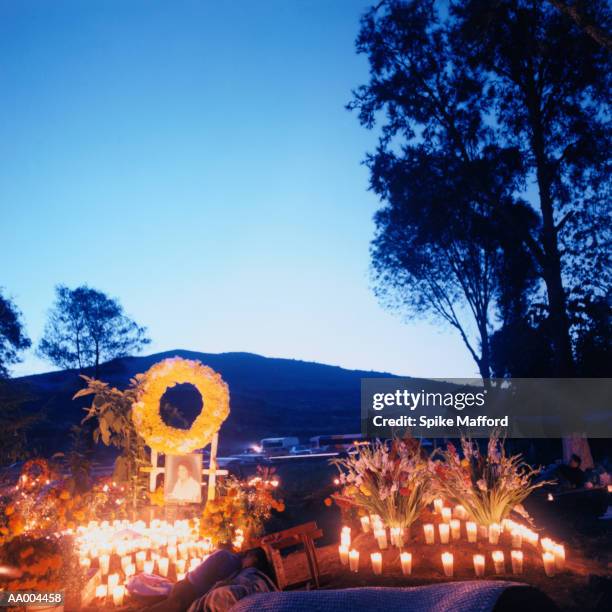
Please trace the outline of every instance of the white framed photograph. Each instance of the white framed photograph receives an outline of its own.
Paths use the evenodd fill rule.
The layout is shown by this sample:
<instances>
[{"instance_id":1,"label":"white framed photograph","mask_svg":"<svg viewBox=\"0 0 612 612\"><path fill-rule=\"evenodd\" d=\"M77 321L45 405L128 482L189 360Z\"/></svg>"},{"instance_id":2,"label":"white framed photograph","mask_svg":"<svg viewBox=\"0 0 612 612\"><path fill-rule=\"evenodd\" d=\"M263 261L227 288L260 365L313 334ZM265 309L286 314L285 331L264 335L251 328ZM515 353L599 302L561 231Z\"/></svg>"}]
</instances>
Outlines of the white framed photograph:
<instances>
[{"instance_id":1,"label":"white framed photograph","mask_svg":"<svg viewBox=\"0 0 612 612\"><path fill-rule=\"evenodd\" d=\"M202 482L202 455L197 453L192 454L178 455L167 455L165 463L164 497L167 502L184 503L200 503L202 498L201 492Z\"/></svg>"}]
</instances>

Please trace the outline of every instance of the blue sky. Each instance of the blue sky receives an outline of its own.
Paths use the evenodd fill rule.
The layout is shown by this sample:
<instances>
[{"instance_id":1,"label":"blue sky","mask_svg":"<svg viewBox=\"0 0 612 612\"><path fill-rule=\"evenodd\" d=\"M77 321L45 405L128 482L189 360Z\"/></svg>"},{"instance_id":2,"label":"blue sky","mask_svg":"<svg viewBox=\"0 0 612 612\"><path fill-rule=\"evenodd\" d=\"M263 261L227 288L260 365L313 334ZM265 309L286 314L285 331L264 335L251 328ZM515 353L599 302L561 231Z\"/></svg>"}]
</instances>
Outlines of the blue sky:
<instances>
[{"instance_id":1,"label":"blue sky","mask_svg":"<svg viewBox=\"0 0 612 612\"><path fill-rule=\"evenodd\" d=\"M406 324L380 307L370 289L368 248L378 201L367 189L367 170L360 163L376 141L344 107L352 88L367 80L367 61L353 52L359 17L369 3L352 0L276 0L227 2L132 0L0 0L0 199L3 272L0 283L20 307L34 344L40 337L56 284L89 284L119 298L128 314L148 327L153 342L146 352L183 348L209 352L242 351L420 376L471 376L477 370L455 334L424 321ZM52 369L30 351L14 370L15 375Z\"/></svg>"}]
</instances>

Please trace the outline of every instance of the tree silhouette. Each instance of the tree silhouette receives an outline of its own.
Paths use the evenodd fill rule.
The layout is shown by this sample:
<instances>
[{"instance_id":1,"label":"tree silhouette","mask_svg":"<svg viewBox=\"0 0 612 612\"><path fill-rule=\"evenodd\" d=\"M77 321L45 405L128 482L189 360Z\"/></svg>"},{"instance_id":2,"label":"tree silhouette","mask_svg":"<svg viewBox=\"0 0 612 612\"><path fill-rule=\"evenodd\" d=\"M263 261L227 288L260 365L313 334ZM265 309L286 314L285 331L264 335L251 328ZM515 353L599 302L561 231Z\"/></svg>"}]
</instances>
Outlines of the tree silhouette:
<instances>
[{"instance_id":1,"label":"tree silhouette","mask_svg":"<svg viewBox=\"0 0 612 612\"><path fill-rule=\"evenodd\" d=\"M102 292L85 285L72 289L59 284L56 288L56 301L50 312L43 336L38 347L39 354L58 367L84 369L92 366L98 378L100 363L105 361L138 352L151 341L146 335L146 329L127 317L118 301L107 296Z\"/></svg>"},{"instance_id":2,"label":"tree silhouette","mask_svg":"<svg viewBox=\"0 0 612 612\"><path fill-rule=\"evenodd\" d=\"M500 324L505 332L525 326L523 337L542 332L550 345L551 373L566 375L575 372L573 352L577 332L570 310L577 290L585 285L590 263L603 259L609 222L604 212L595 223L592 212L606 202L609 183L606 95L610 70L607 52L550 4L515 0L452 2L448 12L440 13L434 0L383 0L363 16L356 51L367 55L370 63L370 81L355 90L348 108L358 110L360 123L368 128L380 125L379 146L366 157L371 187L384 203L376 218L377 232L371 249L377 292L388 305L390 293L409 316L434 311L459 331L484 376L488 370L492 324ZM611 285L605 280L603 292L590 282L588 292L601 297ZM470 327L477 330L478 352L467 338ZM453 311L469 315L467 323L459 322ZM496 371L507 369L502 359L496 359ZM498 335L496 347L511 346ZM527 189L535 182L537 194Z\"/></svg>"},{"instance_id":3,"label":"tree silhouette","mask_svg":"<svg viewBox=\"0 0 612 612\"><path fill-rule=\"evenodd\" d=\"M0 379L9 377L9 367L14 364L20 361L19 353L28 348L32 343L25 333L20 312L12 300L4 296L0 289Z\"/></svg>"}]
</instances>

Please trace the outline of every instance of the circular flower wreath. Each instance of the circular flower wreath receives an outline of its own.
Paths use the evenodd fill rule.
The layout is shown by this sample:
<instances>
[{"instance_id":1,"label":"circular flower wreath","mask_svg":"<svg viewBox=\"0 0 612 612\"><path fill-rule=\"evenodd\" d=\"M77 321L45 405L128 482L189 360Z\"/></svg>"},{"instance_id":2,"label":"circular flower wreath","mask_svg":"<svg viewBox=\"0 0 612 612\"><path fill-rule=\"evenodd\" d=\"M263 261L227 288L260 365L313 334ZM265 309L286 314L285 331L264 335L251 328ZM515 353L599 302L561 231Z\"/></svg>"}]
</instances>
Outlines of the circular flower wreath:
<instances>
[{"instance_id":1,"label":"circular flower wreath","mask_svg":"<svg viewBox=\"0 0 612 612\"><path fill-rule=\"evenodd\" d=\"M176 357L163 360L154 365L144 374L138 377L142 389L137 402L133 403L132 418L139 433L151 449L166 454L183 454L202 448L212 441L213 437L229 414L229 392L228 387L219 374L197 361ZM203 409L188 430L174 428L164 424L159 411L161 398L168 388L189 382L198 390L202 397Z\"/></svg>"},{"instance_id":2,"label":"circular flower wreath","mask_svg":"<svg viewBox=\"0 0 612 612\"><path fill-rule=\"evenodd\" d=\"M24 488L29 489L48 484L50 477L50 471L48 463L45 459L38 458L26 461L22 467L19 480Z\"/></svg>"}]
</instances>

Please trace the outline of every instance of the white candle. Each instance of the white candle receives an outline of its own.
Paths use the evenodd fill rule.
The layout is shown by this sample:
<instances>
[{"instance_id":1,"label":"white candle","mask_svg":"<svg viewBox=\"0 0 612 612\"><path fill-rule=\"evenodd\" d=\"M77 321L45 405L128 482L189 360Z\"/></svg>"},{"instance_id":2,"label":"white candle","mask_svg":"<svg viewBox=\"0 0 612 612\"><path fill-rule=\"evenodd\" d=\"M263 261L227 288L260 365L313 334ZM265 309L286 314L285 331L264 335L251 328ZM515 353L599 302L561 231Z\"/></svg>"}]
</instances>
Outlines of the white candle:
<instances>
[{"instance_id":1,"label":"white candle","mask_svg":"<svg viewBox=\"0 0 612 612\"><path fill-rule=\"evenodd\" d=\"M168 546L167 551L168 557L173 563L176 562L177 558L177 550L176 546Z\"/></svg>"},{"instance_id":2,"label":"white candle","mask_svg":"<svg viewBox=\"0 0 612 612\"><path fill-rule=\"evenodd\" d=\"M450 525L451 535L453 540L459 540L461 535L461 521L458 519L453 519L450 521Z\"/></svg>"},{"instance_id":3,"label":"white candle","mask_svg":"<svg viewBox=\"0 0 612 612\"><path fill-rule=\"evenodd\" d=\"M512 548L514 548L518 549L522 548L522 534L520 530L519 529L515 529L511 532L512 542Z\"/></svg>"},{"instance_id":4,"label":"white candle","mask_svg":"<svg viewBox=\"0 0 612 612\"><path fill-rule=\"evenodd\" d=\"M522 574L523 568L523 552L519 550L511 550L511 556L512 568L513 574Z\"/></svg>"},{"instance_id":5,"label":"white candle","mask_svg":"<svg viewBox=\"0 0 612 612\"><path fill-rule=\"evenodd\" d=\"M382 554L378 552L375 553L371 553L371 561L372 567L374 574L382 574Z\"/></svg>"},{"instance_id":6,"label":"white candle","mask_svg":"<svg viewBox=\"0 0 612 612\"><path fill-rule=\"evenodd\" d=\"M80 561L80 566L86 571L90 569L91 565L91 559L89 558L81 558Z\"/></svg>"},{"instance_id":7,"label":"white candle","mask_svg":"<svg viewBox=\"0 0 612 612\"><path fill-rule=\"evenodd\" d=\"M553 553L555 557L555 565L557 571L563 571L565 564L565 550L563 545L555 544L553 549Z\"/></svg>"},{"instance_id":8,"label":"white candle","mask_svg":"<svg viewBox=\"0 0 612 612\"><path fill-rule=\"evenodd\" d=\"M363 532L365 533L369 533L370 529L370 520L369 516L362 516L360 520Z\"/></svg>"},{"instance_id":9,"label":"white candle","mask_svg":"<svg viewBox=\"0 0 612 612\"><path fill-rule=\"evenodd\" d=\"M112 591L113 603L116 606L121 606L123 605L125 589L124 589L123 585L119 585L114 587Z\"/></svg>"},{"instance_id":10,"label":"white candle","mask_svg":"<svg viewBox=\"0 0 612 612\"><path fill-rule=\"evenodd\" d=\"M134 564L130 564L125 568L125 572L126 578L128 578L134 575L136 571L136 568Z\"/></svg>"},{"instance_id":11,"label":"white candle","mask_svg":"<svg viewBox=\"0 0 612 612\"><path fill-rule=\"evenodd\" d=\"M546 576L550 577L554 576L555 572L555 555L549 551L545 551L542 556L544 567L544 569Z\"/></svg>"},{"instance_id":12,"label":"white candle","mask_svg":"<svg viewBox=\"0 0 612 612\"><path fill-rule=\"evenodd\" d=\"M400 557L402 572L405 575L410 575L412 570L412 554L408 552L401 552Z\"/></svg>"},{"instance_id":13,"label":"white candle","mask_svg":"<svg viewBox=\"0 0 612 612\"><path fill-rule=\"evenodd\" d=\"M485 569L485 559L484 555L478 554L473 554L473 562L475 574L478 577L483 577Z\"/></svg>"},{"instance_id":14,"label":"white candle","mask_svg":"<svg viewBox=\"0 0 612 612\"><path fill-rule=\"evenodd\" d=\"M96 598L106 598L108 592L107 585L101 585L103 584L96 586L96 589L95 594Z\"/></svg>"},{"instance_id":15,"label":"white candle","mask_svg":"<svg viewBox=\"0 0 612 612\"><path fill-rule=\"evenodd\" d=\"M402 529L399 527L391 527L390 532L391 544L396 546L400 549L403 545Z\"/></svg>"},{"instance_id":16,"label":"white candle","mask_svg":"<svg viewBox=\"0 0 612 612\"><path fill-rule=\"evenodd\" d=\"M450 523L452 512L450 508L444 507L446 508L442 508L441 513L442 519L444 523Z\"/></svg>"},{"instance_id":17,"label":"white candle","mask_svg":"<svg viewBox=\"0 0 612 612\"><path fill-rule=\"evenodd\" d=\"M493 551L492 556L493 561L496 574L500 574L504 573L505 569L504 564L504 555L503 551Z\"/></svg>"},{"instance_id":18,"label":"white candle","mask_svg":"<svg viewBox=\"0 0 612 612\"><path fill-rule=\"evenodd\" d=\"M138 551L135 556L136 564L136 569L141 572L144 568L144 563L146 559L147 554L146 551Z\"/></svg>"},{"instance_id":19,"label":"white candle","mask_svg":"<svg viewBox=\"0 0 612 612\"><path fill-rule=\"evenodd\" d=\"M488 530L489 542L491 544L498 544L499 540L500 532L500 526L498 523L494 523L489 526Z\"/></svg>"},{"instance_id":20,"label":"white candle","mask_svg":"<svg viewBox=\"0 0 612 612\"><path fill-rule=\"evenodd\" d=\"M435 498L433 504L434 502L434 512L440 515L443 507L443 500L439 498Z\"/></svg>"},{"instance_id":21,"label":"white candle","mask_svg":"<svg viewBox=\"0 0 612 612\"><path fill-rule=\"evenodd\" d=\"M454 509L454 515L457 519L461 520L465 520L467 515L467 513L464 507L463 506L459 504Z\"/></svg>"},{"instance_id":22,"label":"white candle","mask_svg":"<svg viewBox=\"0 0 612 612\"><path fill-rule=\"evenodd\" d=\"M186 543L182 543L178 545L178 552L181 558L183 558L187 559L189 555L189 548L187 544ZM350 543L350 532L348 535L349 541ZM241 544L239 537L238 540Z\"/></svg>"},{"instance_id":23,"label":"white candle","mask_svg":"<svg viewBox=\"0 0 612 612\"><path fill-rule=\"evenodd\" d=\"M113 591L111 590L118 585L119 581L119 575L115 573L113 574L109 574L107 582L109 591Z\"/></svg>"},{"instance_id":24,"label":"white candle","mask_svg":"<svg viewBox=\"0 0 612 612\"><path fill-rule=\"evenodd\" d=\"M121 567L124 573L127 566L129 566L132 562L132 558L130 554L129 556L125 556L121 558Z\"/></svg>"},{"instance_id":25,"label":"white candle","mask_svg":"<svg viewBox=\"0 0 612 612\"><path fill-rule=\"evenodd\" d=\"M184 580L185 576L185 573L183 572L179 572L181 573L177 573L177 581L179 581Z\"/></svg>"},{"instance_id":26,"label":"white candle","mask_svg":"<svg viewBox=\"0 0 612 612\"><path fill-rule=\"evenodd\" d=\"M162 557L157 561L158 565L159 572L163 577L167 577L168 573L169 562L169 558L167 557Z\"/></svg>"},{"instance_id":27,"label":"white candle","mask_svg":"<svg viewBox=\"0 0 612 612\"><path fill-rule=\"evenodd\" d=\"M359 551L358 551L354 549L349 552L349 562L350 570L354 572L358 572L359 560Z\"/></svg>"},{"instance_id":28,"label":"white candle","mask_svg":"<svg viewBox=\"0 0 612 612\"><path fill-rule=\"evenodd\" d=\"M347 565L349 560L349 550L348 546L342 545L340 545L338 551L339 549L339 554L342 565Z\"/></svg>"},{"instance_id":29,"label":"white candle","mask_svg":"<svg viewBox=\"0 0 612 612\"><path fill-rule=\"evenodd\" d=\"M109 555L105 554L99 556L99 564L102 575L104 575L108 574L109 570L110 559Z\"/></svg>"},{"instance_id":30,"label":"white candle","mask_svg":"<svg viewBox=\"0 0 612 612\"><path fill-rule=\"evenodd\" d=\"M447 577L453 577L453 554L448 552L444 552L441 556L444 572Z\"/></svg>"},{"instance_id":31,"label":"white candle","mask_svg":"<svg viewBox=\"0 0 612 612\"><path fill-rule=\"evenodd\" d=\"M176 563L176 569L177 573L183 573L185 572L186 564L186 560L182 559L178 559Z\"/></svg>"},{"instance_id":32,"label":"white candle","mask_svg":"<svg viewBox=\"0 0 612 612\"><path fill-rule=\"evenodd\" d=\"M152 560L147 560L149 561L145 561L143 565L143 569L144 573L149 574L153 574L154 570L154 561Z\"/></svg>"},{"instance_id":33,"label":"white candle","mask_svg":"<svg viewBox=\"0 0 612 612\"><path fill-rule=\"evenodd\" d=\"M477 526L475 522L466 522L466 530L468 542L472 542L473 543L477 541Z\"/></svg>"},{"instance_id":34,"label":"white candle","mask_svg":"<svg viewBox=\"0 0 612 612\"><path fill-rule=\"evenodd\" d=\"M351 544L351 537L350 528L346 527L343 527L341 533L340 544L345 547L349 548Z\"/></svg>"},{"instance_id":35,"label":"white candle","mask_svg":"<svg viewBox=\"0 0 612 612\"><path fill-rule=\"evenodd\" d=\"M443 544L448 544L449 542L449 534L450 530L449 525L445 523L438 524L440 541Z\"/></svg>"},{"instance_id":36,"label":"white candle","mask_svg":"<svg viewBox=\"0 0 612 612\"><path fill-rule=\"evenodd\" d=\"M374 533L375 536L377 540L379 548L382 550L386 549L388 544L387 541L386 531L383 527L383 529L376 529Z\"/></svg>"},{"instance_id":37,"label":"white candle","mask_svg":"<svg viewBox=\"0 0 612 612\"><path fill-rule=\"evenodd\" d=\"M423 525L425 540L426 544L434 544L435 537L434 526L433 524L429 523Z\"/></svg>"}]
</instances>

